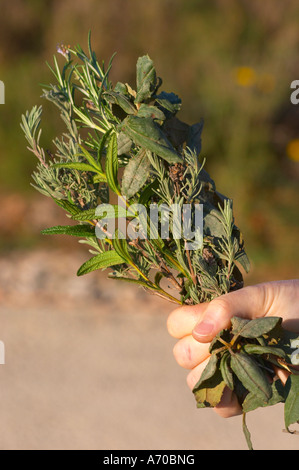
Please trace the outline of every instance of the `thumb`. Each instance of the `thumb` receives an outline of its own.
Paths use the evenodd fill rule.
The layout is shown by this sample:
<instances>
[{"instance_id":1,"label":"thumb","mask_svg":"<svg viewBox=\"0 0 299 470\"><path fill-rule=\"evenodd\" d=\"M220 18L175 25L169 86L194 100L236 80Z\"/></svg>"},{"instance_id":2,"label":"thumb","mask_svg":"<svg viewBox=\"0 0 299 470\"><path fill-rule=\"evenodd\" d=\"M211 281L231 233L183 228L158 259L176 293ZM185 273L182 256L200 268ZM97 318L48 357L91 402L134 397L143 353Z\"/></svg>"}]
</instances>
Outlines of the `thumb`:
<instances>
[{"instance_id":1,"label":"thumb","mask_svg":"<svg viewBox=\"0 0 299 470\"><path fill-rule=\"evenodd\" d=\"M270 308L271 304L267 290L266 284L258 284L260 285L251 286L226 294L214 299L208 304L200 321L194 328L192 334L196 340L205 343L211 341L215 335L219 333L221 330L229 327L233 316L237 316L251 319L266 315Z\"/></svg>"}]
</instances>

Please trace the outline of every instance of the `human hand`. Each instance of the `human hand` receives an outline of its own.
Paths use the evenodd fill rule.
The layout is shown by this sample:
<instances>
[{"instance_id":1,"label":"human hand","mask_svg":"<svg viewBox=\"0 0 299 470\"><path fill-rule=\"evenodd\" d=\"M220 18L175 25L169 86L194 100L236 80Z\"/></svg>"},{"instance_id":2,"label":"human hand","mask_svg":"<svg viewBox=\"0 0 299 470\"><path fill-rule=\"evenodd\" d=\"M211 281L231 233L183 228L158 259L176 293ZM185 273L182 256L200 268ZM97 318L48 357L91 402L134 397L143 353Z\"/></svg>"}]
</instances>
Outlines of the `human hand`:
<instances>
[{"instance_id":1,"label":"human hand","mask_svg":"<svg viewBox=\"0 0 299 470\"><path fill-rule=\"evenodd\" d=\"M169 315L167 325L170 335L179 340L174 347L174 355L179 365L191 370L187 377L188 386L193 389L206 365L209 359L209 343L221 330L230 326L230 321L233 316L237 316L251 319L266 316L279 316L283 318L283 327L290 331L299 332L299 280L290 280L286 281L276 281L245 287L239 290L220 296L210 302L191 306L183 306L176 309ZM234 393L226 387L220 403L214 409L221 417L229 417L240 414L242 410ZM285 370L279 369L277 373L284 383L288 375Z\"/></svg>"}]
</instances>

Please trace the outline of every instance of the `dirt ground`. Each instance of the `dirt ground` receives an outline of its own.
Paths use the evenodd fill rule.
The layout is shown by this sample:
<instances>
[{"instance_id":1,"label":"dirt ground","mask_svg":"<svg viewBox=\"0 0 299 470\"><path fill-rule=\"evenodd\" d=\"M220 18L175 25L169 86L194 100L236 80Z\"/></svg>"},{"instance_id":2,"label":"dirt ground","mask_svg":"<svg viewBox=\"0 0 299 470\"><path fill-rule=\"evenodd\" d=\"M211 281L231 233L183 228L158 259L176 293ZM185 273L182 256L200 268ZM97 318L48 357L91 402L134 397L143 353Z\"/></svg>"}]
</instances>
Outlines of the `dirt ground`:
<instances>
[{"instance_id":1,"label":"dirt ground","mask_svg":"<svg viewBox=\"0 0 299 470\"><path fill-rule=\"evenodd\" d=\"M107 273L93 273L81 278L76 278L76 270L86 258L85 252L68 254L64 251L40 251L15 253L0 258L0 339L5 343L5 364L0 366L0 450L36 449L177 450L247 450L242 431L241 417L222 419L209 409L197 410L193 397L185 382L187 372L176 364L172 352L175 340L167 334L166 319L173 305L147 294L143 290L107 279ZM299 448L299 436L283 433L283 406L277 405L250 413L247 420L255 449L276 450L291 450Z\"/></svg>"}]
</instances>

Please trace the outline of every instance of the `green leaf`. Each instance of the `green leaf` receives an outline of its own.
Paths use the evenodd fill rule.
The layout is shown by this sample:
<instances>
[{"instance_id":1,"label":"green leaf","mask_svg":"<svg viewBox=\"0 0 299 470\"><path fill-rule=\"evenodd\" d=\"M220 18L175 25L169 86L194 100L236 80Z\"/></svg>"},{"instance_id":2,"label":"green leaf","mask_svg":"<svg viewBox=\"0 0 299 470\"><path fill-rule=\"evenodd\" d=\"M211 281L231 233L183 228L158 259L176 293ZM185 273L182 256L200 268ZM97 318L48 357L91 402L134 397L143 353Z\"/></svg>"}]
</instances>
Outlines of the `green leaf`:
<instances>
[{"instance_id":1,"label":"green leaf","mask_svg":"<svg viewBox=\"0 0 299 470\"><path fill-rule=\"evenodd\" d=\"M295 423L299 421L299 375L295 375L291 374L288 378L285 386L288 392L285 403L284 410L284 415L285 425L287 429L290 425Z\"/></svg>"},{"instance_id":2,"label":"green leaf","mask_svg":"<svg viewBox=\"0 0 299 470\"><path fill-rule=\"evenodd\" d=\"M118 174L118 158L117 141L117 137L115 133L113 133L110 138L107 150L105 170L106 172L106 176L108 184L112 191L117 194L120 194L120 190L117 178Z\"/></svg>"},{"instance_id":3,"label":"green leaf","mask_svg":"<svg viewBox=\"0 0 299 470\"><path fill-rule=\"evenodd\" d=\"M106 176L103 174L99 174L97 173L94 177L93 175L92 181L94 184L97 183L103 182L107 182Z\"/></svg>"},{"instance_id":4,"label":"green leaf","mask_svg":"<svg viewBox=\"0 0 299 470\"><path fill-rule=\"evenodd\" d=\"M149 105L142 103L140 106L140 107L137 114L138 117L145 117L145 118L149 117L153 119L161 120L161 121L165 120L165 116L163 112L157 107L155 106Z\"/></svg>"},{"instance_id":5,"label":"green leaf","mask_svg":"<svg viewBox=\"0 0 299 470\"><path fill-rule=\"evenodd\" d=\"M247 273L249 273L250 269L250 262L248 257L245 251L243 250L242 250L238 252L235 257L235 261L237 261L242 267L245 271Z\"/></svg>"},{"instance_id":6,"label":"green leaf","mask_svg":"<svg viewBox=\"0 0 299 470\"><path fill-rule=\"evenodd\" d=\"M121 132L119 133L118 133L117 137L118 155L129 153L132 146L132 141L127 135L122 132Z\"/></svg>"},{"instance_id":7,"label":"green leaf","mask_svg":"<svg viewBox=\"0 0 299 470\"><path fill-rule=\"evenodd\" d=\"M84 275L90 272L100 269L105 269L105 268L117 265L124 263L124 259L117 253L113 250L107 251L93 257L84 263L79 269L77 273L78 276Z\"/></svg>"},{"instance_id":8,"label":"green leaf","mask_svg":"<svg viewBox=\"0 0 299 470\"><path fill-rule=\"evenodd\" d=\"M204 236L210 236L222 239L226 237L226 234L222 219L221 218L221 214L218 210L214 209L208 210L208 212L206 212L205 205L204 206L204 211L203 226Z\"/></svg>"},{"instance_id":9,"label":"green leaf","mask_svg":"<svg viewBox=\"0 0 299 470\"><path fill-rule=\"evenodd\" d=\"M247 445L249 450L253 450L252 442L251 439L251 435L247 426L246 421L246 414L244 411L242 418L242 427L244 436L246 440Z\"/></svg>"},{"instance_id":10,"label":"green leaf","mask_svg":"<svg viewBox=\"0 0 299 470\"><path fill-rule=\"evenodd\" d=\"M220 362L220 369L222 376L223 379L230 390L234 390L234 385L233 376L232 372L230 368L230 354L227 352L223 354L223 355Z\"/></svg>"},{"instance_id":11,"label":"green leaf","mask_svg":"<svg viewBox=\"0 0 299 470\"><path fill-rule=\"evenodd\" d=\"M155 99L159 106L162 110L164 113L168 111L168 117L175 114L180 110L181 106L181 99L175 94L173 92L169 93L163 91L158 95L156 95Z\"/></svg>"},{"instance_id":12,"label":"green leaf","mask_svg":"<svg viewBox=\"0 0 299 470\"><path fill-rule=\"evenodd\" d=\"M94 235L95 231L94 226L89 225L85 225L63 226L57 225L59 226L54 226L43 230L40 232L44 235L51 235L62 234L74 236L85 237L89 237Z\"/></svg>"},{"instance_id":13,"label":"green leaf","mask_svg":"<svg viewBox=\"0 0 299 470\"><path fill-rule=\"evenodd\" d=\"M252 358L248 355L243 353L233 353L231 357L231 367L233 371L248 391L253 393L259 398L266 403L268 402L271 397L272 393L271 387L265 375L262 371L257 362Z\"/></svg>"},{"instance_id":14,"label":"green leaf","mask_svg":"<svg viewBox=\"0 0 299 470\"><path fill-rule=\"evenodd\" d=\"M125 113L130 114L136 114L137 110L135 107L126 96L122 93L114 91L108 91L103 94L103 95L110 103L115 104L121 107Z\"/></svg>"},{"instance_id":15,"label":"green leaf","mask_svg":"<svg viewBox=\"0 0 299 470\"><path fill-rule=\"evenodd\" d=\"M103 218L112 218L131 217L127 213L126 208L120 205L110 204L104 204L105 209L103 214L101 210L102 205L97 206L97 208L89 209L84 210L79 212L72 216L72 220L82 221L99 220Z\"/></svg>"},{"instance_id":16,"label":"green leaf","mask_svg":"<svg viewBox=\"0 0 299 470\"><path fill-rule=\"evenodd\" d=\"M253 393L249 392L245 398L242 404L242 408L245 413L249 412L254 410L260 407L272 406L278 403L284 402L284 388L280 380L275 380L271 385L272 391L272 395L269 401L266 403L258 397Z\"/></svg>"},{"instance_id":17,"label":"green leaf","mask_svg":"<svg viewBox=\"0 0 299 470\"><path fill-rule=\"evenodd\" d=\"M96 161L90 153L81 145L79 145L80 149L82 150L82 154L90 164L98 170L102 170L98 167L98 165Z\"/></svg>"},{"instance_id":18,"label":"green leaf","mask_svg":"<svg viewBox=\"0 0 299 470\"><path fill-rule=\"evenodd\" d=\"M156 195L156 190L157 190L159 186L159 182L158 179L155 179L155 180L147 185L143 188L139 198L138 203L144 205L146 205L152 197Z\"/></svg>"},{"instance_id":19,"label":"green leaf","mask_svg":"<svg viewBox=\"0 0 299 470\"><path fill-rule=\"evenodd\" d=\"M286 358L286 355L284 351L280 348L278 348L270 346L264 346L253 344L245 344L243 347L244 351L249 354L255 354L260 355L267 354L271 354L282 358Z\"/></svg>"},{"instance_id":20,"label":"green leaf","mask_svg":"<svg viewBox=\"0 0 299 470\"><path fill-rule=\"evenodd\" d=\"M156 154L170 163L176 163L181 161L181 157L180 157L159 127L155 123L152 118L142 118L135 116L129 116L122 122L122 131L138 145Z\"/></svg>"},{"instance_id":21,"label":"green leaf","mask_svg":"<svg viewBox=\"0 0 299 470\"><path fill-rule=\"evenodd\" d=\"M240 331L244 328L246 324L248 324L251 320L235 316L231 318L231 331L233 335L238 335Z\"/></svg>"},{"instance_id":22,"label":"green leaf","mask_svg":"<svg viewBox=\"0 0 299 470\"><path fill-rule=\"evenodd\" d=\"M88 209L80 211L80 212L73 215L72 214L72 219L78 221L89 221L95 219L95 213L96 209Z\"/></svg>"},{"instance_id":23,"label":"green leaf","mask_svg":"<svg viewBox=\"0 0 299 470\"><path fill-rule=\"evenodd\" d=\"M80 213L81 211L81 209L76 206L76 205L66 200L53 198L56 204L65 210L73 216Z\"/></svg>"},{"instance_id":24,"label":"green leaf","mask_svg":"<svg viewBox=\"0 0 299 470\"><path fill-rule=\"evenodd\" d=\"M203 120L199 121L201 122L192 125L189 129L189 133L186 145L192 152L193 150L198 156L201 150L201 136L203 128L204 122L203 124Z\"/></svg>"},{"instance_id":25,"label":"green leaf","mask_svg":"<svg viewBox=\"0 0 299 470\"><path fill-rule=\"evenodd\" d=\"M99 173L99 169L92 165L81 162L73 162L71 163L57 163L52 165L53 168L73 169L75 170L82 171L88 171L92 172Z\"/></svg>"},{"instance_id":26,"label":"green leaf","mask_svg":"<svg viewBox=\"0 0 299 470\"><path fill-rule=\"evenodd\" d=\"M204 370L203 371L199 380L196 384L193 389L193 393L194 393L200 388L203 383L204 382L209 379L216 373L218 362L218 358L216 354L212 354Z\"/></svg>"},{"instance_id":27,"label":"green leaf","mask_svg":"<svg viewBox=\"0 0 299 470\"><path fill-rule=\"evenodd\" d=\"M150 163L146 153L147 152L142 150L136 155L131 158L129 162L125 168L123 175L122 184L122 194L129 198L135 195L138 191L144 184L149 176L150 168Z\"/></svg>"},{"instance_id":28,"label":"green leaf","mask_svg":"<svg viewBox=\"0 0 299 470\"><path fill-rule=\"evenodd\" d=\"M131 257L129 253L126 239L120 238L113 238L112 241L113 247L120 257L124 259L126 263L132 265L132 261Z\"/></svg>"},{"instance_id":29,"label":"green leaf","mask_svg":"<svg viewBox=\"0 0 299 470\"><path fill-rule=\"evenodd\" d=\"M144 55L146 56L139 57L137 61L136 79L137 89L137 94L135 99L135 103L140 103L145 100L150 98L155 90L157 81L155 68L153 62L148 55Z\"/></svg>"},{"instance_id":30,"label":"green leaf","mask_svg":"<svg viewBox=\"0 0 299 470\"><path fill-rule=\"evenodd\" d=\"M244 323L244 325L238 332L239 335L246 338L256 338L264 335L268 333L273 330L276 326L280 325L282 321L282 317L264 317L260 318L257 318L248 322Z\"/></svg>"}]
</instances>

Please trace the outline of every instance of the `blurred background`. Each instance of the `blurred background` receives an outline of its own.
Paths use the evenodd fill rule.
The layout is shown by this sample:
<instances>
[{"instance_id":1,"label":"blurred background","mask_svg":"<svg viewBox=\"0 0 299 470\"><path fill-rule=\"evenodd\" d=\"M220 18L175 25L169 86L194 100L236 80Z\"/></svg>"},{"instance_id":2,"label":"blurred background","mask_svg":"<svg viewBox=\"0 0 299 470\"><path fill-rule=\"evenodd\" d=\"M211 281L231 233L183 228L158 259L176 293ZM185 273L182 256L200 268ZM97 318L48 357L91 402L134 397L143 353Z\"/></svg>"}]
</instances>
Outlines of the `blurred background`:
<instances>
[{"instance_id":1,"label":"blurred background","mask_svg":"<svg viewBox=\"0 0 299 470\"><path fill-rule=\"evenodd\" d=\"M291 82L299 78L299 3L295 0L209 0L112 0L59 0L2 0L0 24L0 79L5 83L5 104L0 106L0 338L6 346L6 364L0 367L0 419L3 424L0 436L0 448L100 448L189 449L246 448L238 418L223 422L207 410L196 411L185 381L185 371L180 371L172 356L173 340L166 335L166 317L173 307L138 290L112 284L103 273L90 274L83 279L76 279L76 270L88 255L87 248L65 237L41 237L40 229L65 222L64 213L31 187L31 175L36 163L33 156L26 148L26 143L19 125L22 113L36 104L44 106L42 143L47 147L60 129L55 109L41 99L42 84L53 80L46 62L52 63L57 44L81 45L86 50L88 30L92 31L92 43L99 60L107 62L116 51L110 80L135 84L135 65L139 55L148 54L154 61L158 75L163 77L164 89L178 94L183 102L180 118L190 124L204 118L202 156L206 158L206 168L216 182L218 190L233 199L236 223L242 230L252 267L245 284L298 277L298 248L299 108L290 102ZM261 448L298 448L298 439L281 434L283 424L281 409L253 412L252 424L261 440L256 443ZM265 438L274 421L279 421L276 435Z\"/></svg>"}]
</instances>

